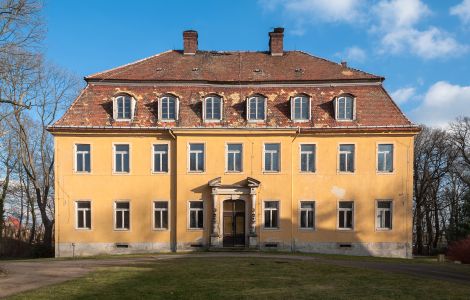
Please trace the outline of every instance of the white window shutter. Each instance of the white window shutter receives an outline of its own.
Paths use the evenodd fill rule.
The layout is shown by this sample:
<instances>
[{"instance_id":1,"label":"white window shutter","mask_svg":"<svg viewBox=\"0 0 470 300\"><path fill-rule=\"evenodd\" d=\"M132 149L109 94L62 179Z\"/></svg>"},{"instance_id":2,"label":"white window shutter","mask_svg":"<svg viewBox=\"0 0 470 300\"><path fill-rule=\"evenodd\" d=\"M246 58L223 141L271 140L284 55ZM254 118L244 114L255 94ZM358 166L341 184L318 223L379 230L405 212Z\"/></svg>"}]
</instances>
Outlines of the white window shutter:
<instances>
[{"instance_id":1,"label":"white window shutter","mask_svg":"<svg viewBox=\"0 0 470 300\"><path fill-rule=\"evenodd\" d=\"M136 101L134 97L132 97L131 100L131 119L132 121L135 117L136 109Z\"/></svg>"},{"instance_id":2,"label":"white window shutter","mask_svg":"<svg viewBox=\"0 0 470 300\"><path fill-rule=\"evenodd\" d=\"M267 98L264 98L264 120L267 120Z\"/></svg>"},{"instance_id":3,"label":"white window shutter","mask_svg":"<svg viewBox=\"0 0 470 300\"><path fill-rule=\"evenodd\" d=\"M309 105L308 112L309 112L308 116L309 120L312 120L312 99L313 98L309 97Z\"/></svg>"},{"instance_id":4,"label":"white window shutter","mask_svg":"<svg viewBox=\"0 0 470 300\"><path fill-rule=\"evenodd\" d=\"M295 102L295 97L291 97L290 100L290 114L291 120L294 120L294 116Z\"/></svg>"},{"instance_id":5,"label":"white window shutter","mask_svg":"<svg viewBox=\"0 0 470 300\"><path fill-rule=\"evenodd\" d=\"M250 118L250 98L246 98L246 119L249 120Z\"/></svg>"},{"instance_id":6,"label":"white window shutter","mask_svg":"<svg viewBox=\"0 0 470 300\"><path fill-rule=\"evenodd\" d=\"M333 101L334 115L334 117L337 121L338 117L338 109L337 105L338 105L337 97L335 97Z\"/></svg>"},{"instance_id":7,"label":"white window shutter","mask_svg":"<svg viewBox=\"0 0 470 300\"><path fill-rule=\"evenodd\" d=\"M203 98L202 103L202 113L203 121L207 120L206 119L206 112L207 98Z\"/></svg>"},{"instance_id":8,"label":"white window shutter","mask_svg":"<svg viewBox=\"0 0 470 300\"><path fill-rule=\"evenodd\" d=\"M113 119L116 120L117 118L118 113L117 112L117 102L116 97L113 97Z\"/></svg>"},{"instance_id":9,"label":"white window shutter","mask_svg":"<svg viewBox=\"0 0 470 300\"><path fill-rule=\"evenodd\" d=\"M223 98L222 97L218 98L220 99L220 120L223 120L224 118L224 112L223 108L224 108L223 102Z\"/></svg>"},{"instance_id":10,"label":"white window shutter","mask_svg":"<svg viewBox=\"0 0 470 300\"><path fill-rule=\"evenodd\" d=\"M179 98L176 98L175 105L176 106L175 109L175 120L178 120L179 118Z\"/></svg>"},{"instance_id":11,"label":"white window shutter","mask_svg":"<svg viewBox=\"0 0 470 300\"><path fill-rule=\"evenodd\" d=\"M356 120L356 97L354 97L353 100L353 105L352 109L353 113L353 120Z\"/></svg>"},{"instance_id":12,"label":"white window shutter","mask_svg":"<svg viewBox=\"0 0 470 300\"><path fill-rule=\"evenodd\" d=\"M162 100L160 97L157 101L157 111L158 109L157 113L158 119L160 122L162 119Z\"/></svg>"}]
</instances>

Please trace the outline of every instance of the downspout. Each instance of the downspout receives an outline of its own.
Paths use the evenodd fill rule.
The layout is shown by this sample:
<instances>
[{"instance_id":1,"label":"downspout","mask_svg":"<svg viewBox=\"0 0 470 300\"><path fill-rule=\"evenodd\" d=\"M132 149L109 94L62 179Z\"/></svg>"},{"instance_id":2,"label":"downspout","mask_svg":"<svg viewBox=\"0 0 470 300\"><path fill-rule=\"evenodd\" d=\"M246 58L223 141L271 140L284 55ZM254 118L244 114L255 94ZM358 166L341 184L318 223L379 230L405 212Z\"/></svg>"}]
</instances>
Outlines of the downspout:
<instances>
[{"instance_id":1,"label":"downspout","mask_svg":"<svg viewBox=\"0 0 470 300\"><path fill-rule=\"evenodd\" d=\"M170 248L171 252L177 252L177 228L176 217L177 195L177 171L176 173L177 167L177 147L176 136L171 128L167 129L174 142L174 148L170 157L170 158L174 158L174 166L172 163L171 174L172 186L173 190L174 200L174 205L171 205L170 211L172 216L171 217L172 222L170 226L174 228L172 231L170 227ZM173 159L169 160L173 162Z\"/></svg>"},{"instance_id":2,"label":"downspout","mask_svg":"<svg viewBox=\"0 0 470 300\"><path fill-rule=\"evenodd\" d=\"M294 216L294 211L293 207L294 199L294 182L293 178L294 170L294 162L293 164L294 159L293 148L294 142L299 134L300 134L300 127L297 127L297 130L295 135L291 142L291 171L290 175L291 179L291 252L295 252L294 230L294 226L293 222Z\"/></svg>"}]
</instances>

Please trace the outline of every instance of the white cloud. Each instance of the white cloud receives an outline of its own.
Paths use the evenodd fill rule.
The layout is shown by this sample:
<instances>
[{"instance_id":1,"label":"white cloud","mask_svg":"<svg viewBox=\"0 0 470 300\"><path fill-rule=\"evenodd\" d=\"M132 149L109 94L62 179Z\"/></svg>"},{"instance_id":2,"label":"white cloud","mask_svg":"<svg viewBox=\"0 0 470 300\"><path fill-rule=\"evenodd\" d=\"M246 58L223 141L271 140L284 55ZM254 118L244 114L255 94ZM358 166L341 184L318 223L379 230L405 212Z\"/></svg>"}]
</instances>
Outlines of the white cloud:
<instances>
[{"instance_id":1,"label":"white cloud","mask_svg":"<svg viewBox=\"0 0 470 300\"><path fill-rule=\"evenodd\" d=\"M433 126L445 126L448 122L452 121L459 116L470 116L470 86L466 86L454 85L444 81L439 81L432 85L426 93L424 97L424 101L416 109L411 112L412 119L417 122Z\"/></svg>"},{"instance_id":2,"label":"white cloud","mask_svg":"<svg viewBox=\"0 0 470 300\"><path fill-rule=\"evenodd\" d=\"M342 52L336 53L335 56L339 57L343 60L354 62L363 62L365 61L367 56L365 51L361 48L357 46L354 46L347 48Z\"/></svg>"},{"instance_id":3,"label":"white cloud","mask_svg":"<svg viewBox=\"0 0 470 300\"><path fill-rule=\"evenodd\" d=\"M407 88L402 88L395 91L391 93L391 96L394 101L399 104L403 104L407 102L412 99L415 95L416 90L412 87L405 87Z\"/></svg>"},{"instance_id":4,"label":"white cloud","mask_svg":"<svg viewBox=\"0 0 470 300\"><path fill-rule=\"evenodd\" d=\"M458 16L461 20L462 22L466 24L470 23L470 0L464 0L459 4L450 8L450 14L453 15Z\"/></svg>"},{"instance_id":5,"label":"white cloud","mask_svg":"<svg viewBox=\"0 0 470 300\"><path fill-rule=\"evenodd\" d=\"M372 11L378 18L382 29L389 30L393 28L408 28L413 26L423 18L431 14L430 9L423 3L419 0L382 0L373 7Z\"/></svg>"}]
</instances>

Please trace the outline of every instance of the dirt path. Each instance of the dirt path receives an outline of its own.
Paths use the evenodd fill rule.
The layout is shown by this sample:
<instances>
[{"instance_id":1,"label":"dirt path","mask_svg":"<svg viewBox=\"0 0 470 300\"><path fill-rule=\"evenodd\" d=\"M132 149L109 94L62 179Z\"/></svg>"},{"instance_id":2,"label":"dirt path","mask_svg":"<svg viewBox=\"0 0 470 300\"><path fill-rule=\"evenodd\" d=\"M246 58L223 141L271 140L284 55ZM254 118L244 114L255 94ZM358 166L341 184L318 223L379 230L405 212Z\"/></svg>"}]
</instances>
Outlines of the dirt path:
<instances>
[{"instance_id":1,"label":"dirt path","mask_svg":"<svg viewBox=\"0 0 470 300\"><path fill-rule=\"evenodd\" d=\"M259 257L275 259L289 259L310 261L347 267L363 268L395 273L400 273L432 279L449 281L460 284L470 284L470 266L445 264L431 264L411 263L400 261L383 262L379 261L334 259L318 256L295 255L285 254L247 253L238 253L222 252L210 253L203 253L149 255L140 257L120 258L63 260L34 260L12 261L0 261L0 268L6 275L0 275L0 298L45 286L62 282L83 276L99 267L131 265L153 263L159 260L167 260L183 258L214 257Z\"/></svg>"}]
</instances>

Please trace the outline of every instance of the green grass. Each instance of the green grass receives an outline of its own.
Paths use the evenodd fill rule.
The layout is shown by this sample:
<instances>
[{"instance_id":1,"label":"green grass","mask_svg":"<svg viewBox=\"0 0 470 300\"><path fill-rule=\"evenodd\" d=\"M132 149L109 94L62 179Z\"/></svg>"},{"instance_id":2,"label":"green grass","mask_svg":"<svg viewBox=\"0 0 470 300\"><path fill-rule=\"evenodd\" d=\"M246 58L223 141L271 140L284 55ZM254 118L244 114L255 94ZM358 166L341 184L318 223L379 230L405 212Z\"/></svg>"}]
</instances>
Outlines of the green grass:
<instances>
[{"instance_id":1,"label":"green grass","mask_svg":"<svg viewBox=\"0 0 470 300\"><path fill-rule=\"evenodd\" d=\"M164 299L317 299L372 299L393 299L397 298L414 299L468 299L470 295L470 286L419 278L410 276L356 268L342 267L311 261L301 261L271 258L189 258L162 260L135 266L102 268L82 278L16 295L11 299L137 299L141 298Z\"/></svg>"}]
</instances>

